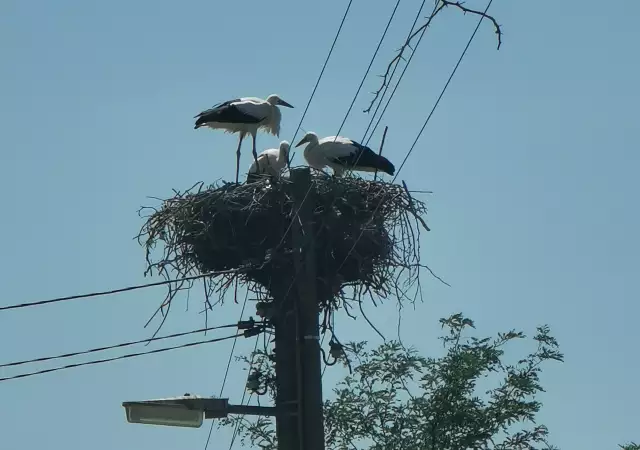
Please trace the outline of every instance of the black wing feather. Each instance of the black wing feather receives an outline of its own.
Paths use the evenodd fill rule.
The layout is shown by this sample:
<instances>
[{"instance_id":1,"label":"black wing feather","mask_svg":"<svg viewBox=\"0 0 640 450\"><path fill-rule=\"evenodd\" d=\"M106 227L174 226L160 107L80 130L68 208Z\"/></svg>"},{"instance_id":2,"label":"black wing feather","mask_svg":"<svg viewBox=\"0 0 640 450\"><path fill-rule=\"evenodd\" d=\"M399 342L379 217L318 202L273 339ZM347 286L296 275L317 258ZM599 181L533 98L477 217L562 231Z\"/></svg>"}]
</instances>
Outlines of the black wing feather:
<instances>
[{"instance_id":1,"label":"black wing feather","mask_svg":"<svg viewBox=\"0 0 640 450\"><path fill-rule=\"evenodd\" d=\"M258 123L264 119L247 114L238 109L233 103L242 101L238 98L221 103L196 115L195 129L208 123L214 122L223 123L238 123L251 124Z\"/></svg>"},{"instance_id":2,"label":"black wing feather","mask_svg":"<svg viewBox=\"0 0 640 450\"><path fill-rule=\"evenodd\" d=\"M372 149L355 141L351 140L351 144L358 149L351 154L340 157L332 158L332 161L341 165L348 169L352 168L356 169L359 167L368 167L373 168L391 175L395 173L395 168L389 160L382 156L377 155Z\"/></svg>"}]
</instances>

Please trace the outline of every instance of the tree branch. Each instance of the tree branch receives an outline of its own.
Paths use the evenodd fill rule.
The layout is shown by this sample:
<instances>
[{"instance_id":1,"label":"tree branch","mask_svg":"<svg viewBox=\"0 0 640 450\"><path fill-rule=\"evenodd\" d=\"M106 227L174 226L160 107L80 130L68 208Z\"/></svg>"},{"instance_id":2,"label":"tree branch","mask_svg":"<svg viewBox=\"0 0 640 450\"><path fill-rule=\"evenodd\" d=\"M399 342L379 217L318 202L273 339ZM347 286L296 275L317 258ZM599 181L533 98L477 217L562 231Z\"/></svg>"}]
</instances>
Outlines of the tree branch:
<instances>
[{"instance_id":1,"label":"tree branch","mask_svg":"<svg viewBox=\"0 0 640 450\"><path fill-rule=\"evenodd\" d=\"M403 54L407 47L412 51L416 50L410 46L412 41L430 25L432 21L445 7L452 6L459 9L465 14L467 13L479 16L492 22L497 36L497 49L499 50L502 44L502 30L496 19L492 16L482 11L465 7L463 1L459 1L439 0L439 4L428 17L425 23L413 32L399 49L397 54L387 66L385 73L380 76L382 83L378 90L373 92L374 97L367 109L363 111L369 114L380 94L390 81L389 75L393 69L400 61L404 59Z\"/></svg>"}]
</instances>

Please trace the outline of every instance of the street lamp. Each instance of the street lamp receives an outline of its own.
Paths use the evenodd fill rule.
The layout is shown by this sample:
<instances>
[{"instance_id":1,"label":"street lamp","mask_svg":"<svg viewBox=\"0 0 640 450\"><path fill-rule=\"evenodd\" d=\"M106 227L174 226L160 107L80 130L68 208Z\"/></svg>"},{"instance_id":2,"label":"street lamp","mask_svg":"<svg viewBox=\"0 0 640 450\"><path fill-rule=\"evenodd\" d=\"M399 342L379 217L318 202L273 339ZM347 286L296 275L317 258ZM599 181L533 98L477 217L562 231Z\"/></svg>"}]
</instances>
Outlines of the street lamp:
<instances>
[{"instance_id":1,"label":"street lamp","mask_svg":"<svg viewBox=\"0 0 640 450\"><path fill-rule=\"evenodd\" d=\"M179 397L142 401L124 402L123 406L126 411L127 421L133 423L198 428L202 425L205 414L210 418L227 416L228 399L206 398L196 396L186 395Z\"/></svg>"},{"instance_id":2,"label":"street lamp","mask_svg":"<svg viewBox=\"0 0 640 450\"><path fill-rule=\"evenodd\" d=\"M201 427L204 418L211 419L225 417L229 414L275 415L275 407L269 407L242 405L229 405L228 399L216 398L208 398L187 394L180 397L140 401L123 402L122 404L125 409L128 423L134 423L180 427L188 427L197 428Z\"/></svg>"},{"instance_id":3,"label":"street lamp","mask_svg":"<svg viewBox=\"0 0 640 450\"><path fill-rule=\"evenodd\" d=\"M131 403L125 406L128 423L134 423L182 427L189 427L198 428L202 425L204 417L204 411L190 410L179 407L167 405L146 405Z\"/></svg>"}]
</instances>

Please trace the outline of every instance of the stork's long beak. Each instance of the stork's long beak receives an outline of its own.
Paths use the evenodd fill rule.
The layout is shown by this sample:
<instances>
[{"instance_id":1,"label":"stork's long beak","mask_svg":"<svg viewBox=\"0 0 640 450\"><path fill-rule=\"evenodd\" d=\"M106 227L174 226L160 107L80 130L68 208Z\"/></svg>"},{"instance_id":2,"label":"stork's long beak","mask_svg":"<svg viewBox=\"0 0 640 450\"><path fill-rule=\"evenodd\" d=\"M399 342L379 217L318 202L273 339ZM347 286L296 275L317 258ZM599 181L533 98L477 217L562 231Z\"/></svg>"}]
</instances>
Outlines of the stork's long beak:
<instances>
[{"instance_id":1,"label":"stork's long beak","mask_svg":"<svg viewBox=\"0 0 640 450\"><path fill-rule=\"evenodd\" d=\"M296 148L302 145L307 142L307 138L305 137L299 141L298 144L295 145L295 149Z\"/></svg>"},{"instance_id":2,"label":"stork's long beak","mask_svg":"<svg viewBox=\"0 0 640 450\"><path fill-rule=\"evenodd\" d=\"M290 108L295 108L292 105L281 99L278 102L279 105Z\"/></svg>"}]
</instances>

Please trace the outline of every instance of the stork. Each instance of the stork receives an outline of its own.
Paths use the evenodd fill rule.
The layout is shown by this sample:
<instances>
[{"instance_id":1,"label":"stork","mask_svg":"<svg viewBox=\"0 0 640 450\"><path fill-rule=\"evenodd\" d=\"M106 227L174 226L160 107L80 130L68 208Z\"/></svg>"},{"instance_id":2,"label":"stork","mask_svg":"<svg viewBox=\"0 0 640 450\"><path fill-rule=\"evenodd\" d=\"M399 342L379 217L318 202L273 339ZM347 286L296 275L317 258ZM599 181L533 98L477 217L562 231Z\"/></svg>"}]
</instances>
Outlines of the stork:
<instances>
[{"instance_id":1,"label":"stork","mask_svg":"<svg viewBox=\"0 0 640 450\"><path fill-rule=\"evenodd\" d=\"M274 177L278 176L283 169L287 166L290 145L288 141L283 140L280 144L278 149L268 149L264 151L258 156L257 160L252 163L248 172L247 181L249 182L257 179L263 174Z\"/></svg>"},{"instance_id":2,"label":"stork","mask_svg":"<svg viewBox=\"0 0 640 450\"><path fill-rule=\"evenodd\" d=\"M345 170L354 170L366 172L381 171L393 176L395 169L394 165L386 158L377 154L368 147L350 139L339 136L332 136L319 139L316 133L309 131L295 147L307 144L303 154L309 166L317 170L322 170L325 166L333 169L334 175L338 177L342 176Z\"/></svg>"},{"instance_id":3,"label":"stork","mask_svg":"<svg viewBox=\"0 0 640 450\"><path fill-rule=\"evenodd\" d=\"M249 134L252 136L254 162L257 163L256 136L259 128L279 137L281 117L281 113L278 106L293 108L293 106L283 100L277 94L272 94L265 100L253 97L240 98L227 101L219 104L196 115L195 129L205 126L214 129L222 129L229 133L239 133L239 141L236 153L237 157L236 184L238 179L242 140Z\"/></svg>"}]
</instances>

